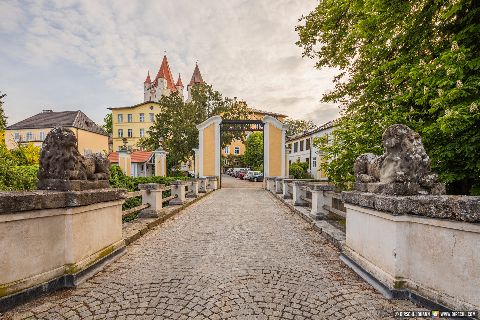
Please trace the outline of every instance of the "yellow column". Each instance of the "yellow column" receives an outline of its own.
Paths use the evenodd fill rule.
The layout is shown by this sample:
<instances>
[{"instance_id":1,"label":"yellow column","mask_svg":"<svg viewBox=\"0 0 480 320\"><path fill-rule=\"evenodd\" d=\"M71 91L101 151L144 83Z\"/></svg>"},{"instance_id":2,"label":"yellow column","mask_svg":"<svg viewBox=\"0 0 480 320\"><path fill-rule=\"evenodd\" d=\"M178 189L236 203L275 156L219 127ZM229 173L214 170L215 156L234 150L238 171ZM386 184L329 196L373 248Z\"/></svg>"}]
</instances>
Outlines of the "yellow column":
<instances>
[{"instance_id":1,"label":"yellow column","mask_svg":"<svg viewBox=\"0 0 480 320\"><path fill-rule=\"evenodd\" d=\"M220 176L220 124L223 119L219 116L213 116L197 126L199 133L199 177Z\"/></svg>"},{"instance_id":2,"label":"yellow column","mask_svg":"<svg viewBox=\"0 0 480 320\"><path fill-rule=\"evenodd\" d=\"M128 176L130 176L131 172L131 159L130 154L125 150L123 150L118 152L119 154L119 166L124 174Z\"/></svg>"},{"instance_id":3,"label":"yellow column","mask_svg":"<svg viewBox=\"0 0 480 320\"><path fill-rule=\"evenodd\" d=\"M167 176L167 172L166 159L168 153L161 148L158 149L154 151L155 171L155 176L160 176L164 177Z\"/></svg>"},{"instance_id":4,"label":"yellow column","mask_svg":"<svg viewBox=\"0 0 480 320\"><path fill-rule=\"evenodd\" d=\"M285 137L287 126L275 118L270 116L266 116L263 118L264 126L264 169L265 167L264 177L285 177L288 175L287 166L288 168L285 146Z\"/></svg>"}]
</instances>

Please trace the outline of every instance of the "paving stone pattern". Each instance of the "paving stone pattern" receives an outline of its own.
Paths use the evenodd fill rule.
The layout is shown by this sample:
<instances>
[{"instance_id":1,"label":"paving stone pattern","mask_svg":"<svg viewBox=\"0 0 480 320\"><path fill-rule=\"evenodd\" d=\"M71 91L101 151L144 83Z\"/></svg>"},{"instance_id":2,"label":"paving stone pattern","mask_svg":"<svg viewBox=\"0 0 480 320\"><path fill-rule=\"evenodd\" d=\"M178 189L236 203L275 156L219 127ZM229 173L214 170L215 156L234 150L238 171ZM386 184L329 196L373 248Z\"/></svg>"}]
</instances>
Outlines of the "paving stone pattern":
<instances>
[{"instance_id":1,"label":"paving stone pattern","mask_svg":"<svg viewBox=\"0 0 480 320\"><path fill-rule=\"evenodd\" d=\"M128 252L95 276L74 289L61 291L16 308L2 316L6 318L59 319L379 319L391 318L394 310L421 309L408 301L386 299L344 265L339 259L339 251L311 228L309 224L293 213L265 190L250 188L232 188L236 183L229 179L230 188L223 188L188 208L173 219L168 221L128 247Z\"/></svg>"}]
</instances>

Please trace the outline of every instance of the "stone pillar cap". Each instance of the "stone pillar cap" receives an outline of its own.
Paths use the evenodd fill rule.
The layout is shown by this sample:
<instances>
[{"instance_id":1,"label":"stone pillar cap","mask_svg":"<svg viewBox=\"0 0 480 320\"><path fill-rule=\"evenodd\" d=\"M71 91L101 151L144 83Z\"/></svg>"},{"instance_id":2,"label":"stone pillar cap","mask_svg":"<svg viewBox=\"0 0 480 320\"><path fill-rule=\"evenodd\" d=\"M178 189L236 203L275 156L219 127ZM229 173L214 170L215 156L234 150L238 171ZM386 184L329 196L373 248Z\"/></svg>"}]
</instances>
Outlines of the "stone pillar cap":
<instances>
[{"instance_id":1,"label":"stone pillar cap","mask_svg":"<svg viewBox=\"0 0 480 320\"><path fill-rule=\"evenodd\" d=\"M311 191L334 191L335 189L335 187L334 186L325 184L310 183L309 182L308 187Z\"/></svg>"},{"instance_id":2,"label":"stone pillar cap","mask_svg":"<svg viewBox=\"0 0 480 320\"><path fill-rule=\"evenodd\" d=\"M187 184L187 181L183 180L175 180L171 182L171 185L183 185Z\"/></svg>"},{"instance_id":3,"label":"stone pillar cap","mask_svg":"<svg viewBox=\"0 0 480 320\"><path fill-rule=\"evenodd\" d=\"M139 184L138 186L139 190L156 190L163 189L165 186L165 184L151 183L146 183L144 184Z\"/></svg>"}]
</instances>

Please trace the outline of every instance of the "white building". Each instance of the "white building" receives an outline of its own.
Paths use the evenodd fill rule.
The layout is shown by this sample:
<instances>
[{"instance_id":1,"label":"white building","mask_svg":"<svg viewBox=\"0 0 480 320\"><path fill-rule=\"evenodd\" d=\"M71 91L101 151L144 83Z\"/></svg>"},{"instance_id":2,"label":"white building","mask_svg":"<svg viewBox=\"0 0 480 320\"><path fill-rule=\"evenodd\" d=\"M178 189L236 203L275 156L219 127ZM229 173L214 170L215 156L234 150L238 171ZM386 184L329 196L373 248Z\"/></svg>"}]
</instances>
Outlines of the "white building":
<instances>
[{"instance_id":1,"label":"white building","mask_svg":"<svg viewBox=\"0 0 480 320\"><path fill-rule=\"evenodd\" d=\"M177 91L181 97L184 97L183 93L184 87L179 73L176 83L174 81L167 57L164 55L161 65L157 73L156 77L152 80L148 71L144 84L144 102L151 101L158 102L164 94L167 96ZM190 83L187 86L188 99L190 100L191 94L190 92L192 87L197 84L204 83L202 76L199 69L198 64L196 64Z\"/></svg>"},{"instance_id":2,"label":"white building","mask_svg":"<svg viewBox=\"0 0 480 320\"><path fill-rule=\"evenodd\" d=\"M288 158L289 165L295 162L305 162L309 163L309 173L316 179L326 179L327 177L319 165L324 161L320 150L314 146L314 140L317 138L331 135L334 129L334 121L330 121L314 130L307 132L305 132L289 138L286 142L286 146L290 151Z\"/></svg>"}]
</instances>

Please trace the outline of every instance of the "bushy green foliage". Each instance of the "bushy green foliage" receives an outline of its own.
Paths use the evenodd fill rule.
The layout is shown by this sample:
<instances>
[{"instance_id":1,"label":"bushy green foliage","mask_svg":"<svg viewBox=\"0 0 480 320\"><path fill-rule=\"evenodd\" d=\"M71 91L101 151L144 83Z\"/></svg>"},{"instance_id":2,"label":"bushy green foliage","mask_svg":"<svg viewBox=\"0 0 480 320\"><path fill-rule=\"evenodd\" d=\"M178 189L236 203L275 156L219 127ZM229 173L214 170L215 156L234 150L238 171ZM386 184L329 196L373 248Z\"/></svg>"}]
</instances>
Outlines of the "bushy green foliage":
<instances>
[{"instance_id":1,"label":"bushy green foliage","mask_svg":"<svg viewBox=\"0 0 480 320\"><path fill-rule=\"evenodd\" d=\"M5 144L0 143L0 190L31 190L36 189L38 168L39 148L32 146L34 145L21 146L18 148L11 151L6 148Z\"/></svg>"},{"instance_id":2,"label":"bushy green foliage","mask_svg":"<svg viewBox=\"0 0 480 320\"><path fill-rule=\"evenodd\" d=\"M334 80L335 89L323 97L323 101L340 103L343 108L342 115L330 144L319 143L325 157L330 160L325 169L330 179L337 183L353 181L353 163L358 155L365 152L382 153L381 135L388 126L395 123L404 123L421 134L427 152L432 160L432 168L448 186L449 193L480 193L480 55L480 6L478 0L440 1L394 1L324 0L319 3L316 9L303 19L304 25L297 27L300 38L298 43L304 50L304 55L317 60L317 67L335 67L342 71Z\"/></svg>"},{"instance_id":3,"label":"bushy green foliage","mask_svg":"<svg viewBox=\"0 0 480 320\"><path fill-rule=\"evenodd\" d=\"M6 94L2 94L0 90L0 132L3 132L6 127L6 118L7 118L4 113L3 105L3 101L2 101Z\"/></svg>"},{"instance_id":4,"label":"bushy green foliage","mask_svg":"<svg viewBox=\"0 0 480 320\"><path fill-rule=\"evenodd\" d=\"M247 139L245 144L246 148L243 157L243 162L253 170L259 171L263 171L263 158L264 154L263 137L263 133L259 132L255 132L250 134Z\"/></svg>"},{"instance_id":5,"label":"bushy green foliage","mask_svg":"<svg viewBox=\"0 0 480 320\"><path fill-rule=\"evenodd\" d=\"M184 176L176 177L161 177L157 176L147 177L130 177L125 175L121 170L119 166L115 165L111 167L110 180L110 184L112 188L119 188L126 189L129 191L138 191L138 184L153 183L157 183L161 184L170 185L172 181L179 180L185 180L188 178Z\"/></svg>"},{"instance_id":6,"label":"bushy green foliage","mask_svg":"<svg viewBox=\"0 0 480 320\"><path fill-rule=\"evenodd\" d=\"M301 133L311 131L317 128L317 126L313 121L309 120L304 120L286 119L284 123L288 125L288 129L286 133L286 137L288 140L288 138Z\"/></svg>"},{"instance_id":7,"label":"bushy green foliage","mask_svg":"<svg viewBox=\"0 0 480 320\"><path fill-rule=\"evenodd\" d=\"M293 162L293 163L289 165L289 175L293 176L296 179L309 179L313 177L308 172L309 163L305 162Z\"/></svg>"}]
</instances>

